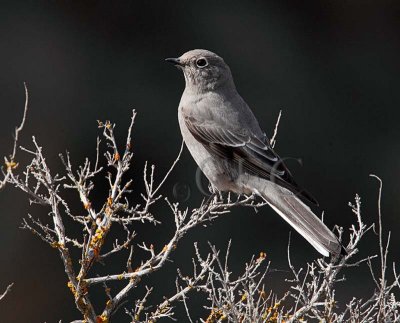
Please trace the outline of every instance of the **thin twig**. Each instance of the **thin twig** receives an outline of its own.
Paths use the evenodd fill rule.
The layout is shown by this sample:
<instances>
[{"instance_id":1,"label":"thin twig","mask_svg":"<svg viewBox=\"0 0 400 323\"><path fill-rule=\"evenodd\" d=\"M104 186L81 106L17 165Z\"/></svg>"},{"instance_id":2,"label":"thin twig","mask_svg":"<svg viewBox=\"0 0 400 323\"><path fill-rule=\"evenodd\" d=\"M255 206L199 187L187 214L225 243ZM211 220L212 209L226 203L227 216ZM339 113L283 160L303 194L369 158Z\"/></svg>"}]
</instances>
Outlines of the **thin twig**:
<instances>
[{"instance_id":1,"label":"thin twig","mask_svg":"<svg viewBox=\"0 0 400 323\"><path fill-rule=\"evenodd\" d=\"M280 110L279 113L275 126L272 138L271 137L270 144L272 148L274 148L276 143L276 138L278 131L278 129L282 113L282 110Z\"/></svg>"},{"instance_id":2,"label":"thin twig","mask_svg":"<svg viewBox=\"0 0 400 323\"><path fill-rule=\"evenodd\" d=\"M3 293L3 294L0 295L0 301L10 292L12 287L14 284L15 283L12 283L8 285L6 289Z\"/></svg>"}]
</instances>

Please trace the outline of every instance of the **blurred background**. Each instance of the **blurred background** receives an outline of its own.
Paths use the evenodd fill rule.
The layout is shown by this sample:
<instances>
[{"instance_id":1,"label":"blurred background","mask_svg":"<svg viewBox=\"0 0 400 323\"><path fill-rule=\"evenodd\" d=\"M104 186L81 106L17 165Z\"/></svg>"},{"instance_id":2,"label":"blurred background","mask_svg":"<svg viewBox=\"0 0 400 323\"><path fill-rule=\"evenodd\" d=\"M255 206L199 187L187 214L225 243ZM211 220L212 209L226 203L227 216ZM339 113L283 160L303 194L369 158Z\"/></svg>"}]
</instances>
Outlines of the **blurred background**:
<instances>
[{"instance_id":1,"label":"blurred background","mask_svg":"<svg viewBox=\"0 0 400 323\"><path fill-rule=\"evenodd\" d=\"M279 109L283 111L275 150L283 157L302 158L303 166L289 162L289 166L300 184L308 189L318 200L328 225L338 224L347 228L355 219L348 205L357 192L362 198L363 218L369 225L377 220L378 182L368 174L380 175L384 183L382 207L385 232L399 230L400 152L400 79L400 4L396 1L178 1L54 1L2 1L0 13L0 153L6 156L11 150L13 128L20 122L24 101L23 81L27 82L30 98L27 123L20 144L31 148L30 137L35 135L55 173L63 171L57 154L68 149L75 164L81 163L86 155L94 159L96 137L99 133L96 121L109 119L117 123L118 140L122 143L133 107L138 113L134 130L134 169L130 176L134 178L135 190L132 199L136 201L143 188L142 170L146 160L157 165L156 178L161 178L177 155L181 141L177 118L177 107L185 83L180 72L164 62L164 57L177 57L189 49L204 48L217 52L230 65L238 90L253 110L267 134L272 135ZM0 193L0 292L10 283L15 282L12 292L0 303L1 322L65 322L80 318L66 284L67 280L58 253L30 233L19 229L23 217L29 213L46 221L48 211L29 204L26 195L8 187ZM206 227L198 227L182 241L165 270L144 280L142 285L157 286L151 300L157 302L174 292L176 266L189 275L194 252L193 241L199 241L202 252L207 253L207 240L224 250L232 238L231 269L237 274L253 254L265 250L274 270L267 277L266 289L272 289L281 295L285 289L284 278L289 276L286 253L290 227L266 206L257 213L248 208L238 208ZM164 187L163 194L188 206L196 207L203 197L196 187L195 177L196 165L185 148L181 160ZM369 297L374 289L367 268L363 267L346 272L347 281L338 285L337 298L340 307L353 297ZM138 226L136 244L145 240L160 249L173 232L172 216L161 202L154 210L162 226ZM293 231L291 253L295 265L303 265L319 255L306 241ZM377 252L377 237L371 232L361 245L360 257ZM98 270L117 273L124 269L125 258L116 257ZM400 235L392 234L390 261L399 260ZM92 199L99 205L106 193L101 180ZM192 301L192 317L206 317L199 301ZM107 299L100 288L94 295L94 300L99 310ZM135 289L125 306L129 308L143 290ZM180 304L177 310L179 321L186 321ZM114 321L127 322L122 309ZM72 191L65 195L73 201L78 200ZM22 163L28 159L19 152L18 160ZM69 232L80 235L74 226ZM136 261L143 255L138 251Z\"/></svg>"}]
</instances>

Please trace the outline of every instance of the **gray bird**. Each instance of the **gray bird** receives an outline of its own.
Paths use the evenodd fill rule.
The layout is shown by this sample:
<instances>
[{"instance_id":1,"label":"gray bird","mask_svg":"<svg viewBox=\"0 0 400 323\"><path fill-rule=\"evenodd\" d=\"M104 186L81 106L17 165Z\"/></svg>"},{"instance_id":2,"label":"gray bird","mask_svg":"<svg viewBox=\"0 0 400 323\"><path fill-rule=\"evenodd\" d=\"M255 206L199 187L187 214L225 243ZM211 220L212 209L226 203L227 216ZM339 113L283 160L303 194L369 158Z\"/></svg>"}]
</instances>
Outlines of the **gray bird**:
<instances>
[{"instance_id":1,"label":"gray bird","mask_svg":"<svg viewBox=\"0 0 400 323\"><path fill-rule=\"evenodd\" d=\"M178 109L178 117L182 136L192 156L213 187L220 191L230 191L240 194L250 194L254 193L260 196L285 220L297 231L318 251L325 256L341 254L341 245L337 238L304 202L317 203L314 199L297 185L290 172L281 159L273 150L269 141L249 107L236 90L230 69L221 57L208 50L197 49L187 52L178 58L167 58L166 61L173 64L183 71L186 85Z\"/></svg>"}]
</instances>

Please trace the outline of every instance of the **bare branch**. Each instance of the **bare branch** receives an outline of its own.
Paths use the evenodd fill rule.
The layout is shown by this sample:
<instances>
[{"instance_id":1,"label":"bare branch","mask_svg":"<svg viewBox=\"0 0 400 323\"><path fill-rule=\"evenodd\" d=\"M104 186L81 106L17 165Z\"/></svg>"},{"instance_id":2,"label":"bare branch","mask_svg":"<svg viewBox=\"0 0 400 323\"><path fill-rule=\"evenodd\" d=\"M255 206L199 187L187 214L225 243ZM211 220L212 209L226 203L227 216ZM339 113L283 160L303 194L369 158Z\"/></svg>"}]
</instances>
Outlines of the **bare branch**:
<instances>
[{"instance_id":1,"label":"bare branch","mask_svg":"<svg viewBox=\"0 0 400 323\"><path fill-rule=\"evenodd\" d=\"M273 135L270 141L270 144L272 148L274 148L276 144L276 138L278 131L278 129L282 113L282 110L280 110L279 113L275 126Z\"/></svg>"},{"instance_id":2,"label":"bare branch","mask_svg":"<svg viewBox=\"0 0 400 323\"><path fill-rule=\"evenodd\" d=\"M10 292L12 287L14 284L15 283L12 283L8 285L6 289L3 293L3 294L0 295L0 301Z\"/></svg>"},{"instance_id":3,"label":"bare branch","mask_svg":"<svg viewBox=\"0 0 400 323\"><path fill-rule=\"evenodd\" d=\"M365 234L374 227L363 222L360 197L356 194L354 203L349 203L354 222L348 230L336 226L340 242L345 237L347 254L337 259L319 258L297 269L292 262L290 252L290 236L287 250L289 276L283 283L290 284L288 289L282 296L266 289L270 264L264 251L250 258L240 274L233 274L229 266L233 246L229 243L224 254L210 242L208 254L204 258L194 243L193 272L186 276L177 268L177 274L166 279L175 280L176 290L171 292L169 296L157 301L157 286L147 287L141 295L136 288L142 282L143 278L163 269L172 262L172 255L182 242L182 238L189 236L193 228L210 223L217 218L230 213L233 208L241 206L250 207L256 210L266 205L265 201L258 199L254 195L214 194L207 200L203 200L197 207L184 207L161 194L162 189L179 160L183 149L183 141L176 158L169 169L159 182L155 180L156 168L145 163L143 174L144 187L140 190L141 202L133 205L131 196L134 184L128 173L132 168L132 131L136 115L134 109L127 131L125 146L121 151L114 133L115 125L109 121L98 122L103 142L96 140L96 156L94 162L86 158L82 164L75 167L68 152L59 156L64 166L63 174L55 174L49 167L43 149L33 136L31 148L20 148L31 159L21 172L17 171L16 165L8 167L0 186L6 182L26 193L31 203L41 206L45 212L37 219L28 214L21 225L59 252L68 281L67 285L82 316L80 322L100 323L109 322L114 313L128 302L133 305L125 310L132 323L155 322L163 318L175 319L175 310L179 305L185 311L189 322L199 321L208 323L225 321L242 323L265 322L295 322L302 320L329 322L372 322L386 320L393 322L400 321L400 302L395 298L400 287L399 278L393 263L393 280L387 272L387 260L390 236L384 242L383 235L381 205L382 181L373 175L379 181L378 218L379 255L371 255L363 258L357 257L359 245ZM345 280L343 274L347 268L367 266L376 288L367 300L352 298L343 311L336 306L336 286ZM152 210L153 206L162 201L166 203L173 220L173 229L163 248L145 241L136 242L137 223L161 224L160 219ZM209 310L208 318L192 318L190 304L187 300L194 293L201 293L208 299L202 306ZM105 266L116 255L123 255L123 269L115 273L97 270L98 262ZM93 285L103 284L105 304L92 304ZM7 162L15 162L18 136L25 123L28 95L26 89L26 101L23 119L15 134L14 149ZM101 179L106 186L107 192L105 200L92 203L93 196L98 197L96 186ZM65 190L72 190L79 199L78 208L66 198ZM123 233L111 244L107 243L110 232L115 229ZM281 114L280 110L270 145L275 146ZM66 219L73 219L82 231L70 228ZM138 260L134 248L144 250L146 255ZM377 257L380 261L380 271L375 273L373 263ZM71 248L76 248L80 251L77 257ZM134 270L133 263L139 264ZM9 291L9 287L0 299Z\"/></svg>"},{"instance_id":4,"label":"bare branch","mask_svg":"<svg viewBox=\"0 0 400 323\"><path fill-rule=\"evenodd\" d=\"M23 130L25 124L28 107L28 103L29 99L28 90L25 82L24 81L25 97L25 101L23 115L21 122L19 126L15 128L13 146L12 152L9 156L8 158L4 157L6 168L6 172L3 179L0 182L0 190L5 187L6 184L10 176L10 174L12 170L17 168L19 163L15 161L16 154L19 137L20 132Z\"/></svg>"}]
</instances>

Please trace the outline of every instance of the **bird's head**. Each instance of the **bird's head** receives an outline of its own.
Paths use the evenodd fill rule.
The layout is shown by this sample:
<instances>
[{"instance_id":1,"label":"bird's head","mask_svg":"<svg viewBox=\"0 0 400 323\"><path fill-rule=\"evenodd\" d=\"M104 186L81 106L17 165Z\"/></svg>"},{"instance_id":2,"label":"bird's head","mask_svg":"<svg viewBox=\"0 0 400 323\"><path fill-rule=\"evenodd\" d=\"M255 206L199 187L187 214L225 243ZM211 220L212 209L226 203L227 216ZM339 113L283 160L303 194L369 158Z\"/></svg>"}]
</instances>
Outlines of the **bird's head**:
<instances>
[{"instance_id":1,"label":"bird's head","mask_svg":"<svg viewBox=\"0 0 400 323\"><path fill-rule=\"evenodd\" d=\"M201 49L196 49L187 52L177 58L167 58L166 61L173 64L184 72L186 84L186 88L197 92L212 91L224 86L233 86L234 88L231 72L229 67L220 56L210 51Z\"/></svg>"}]
</instances>

